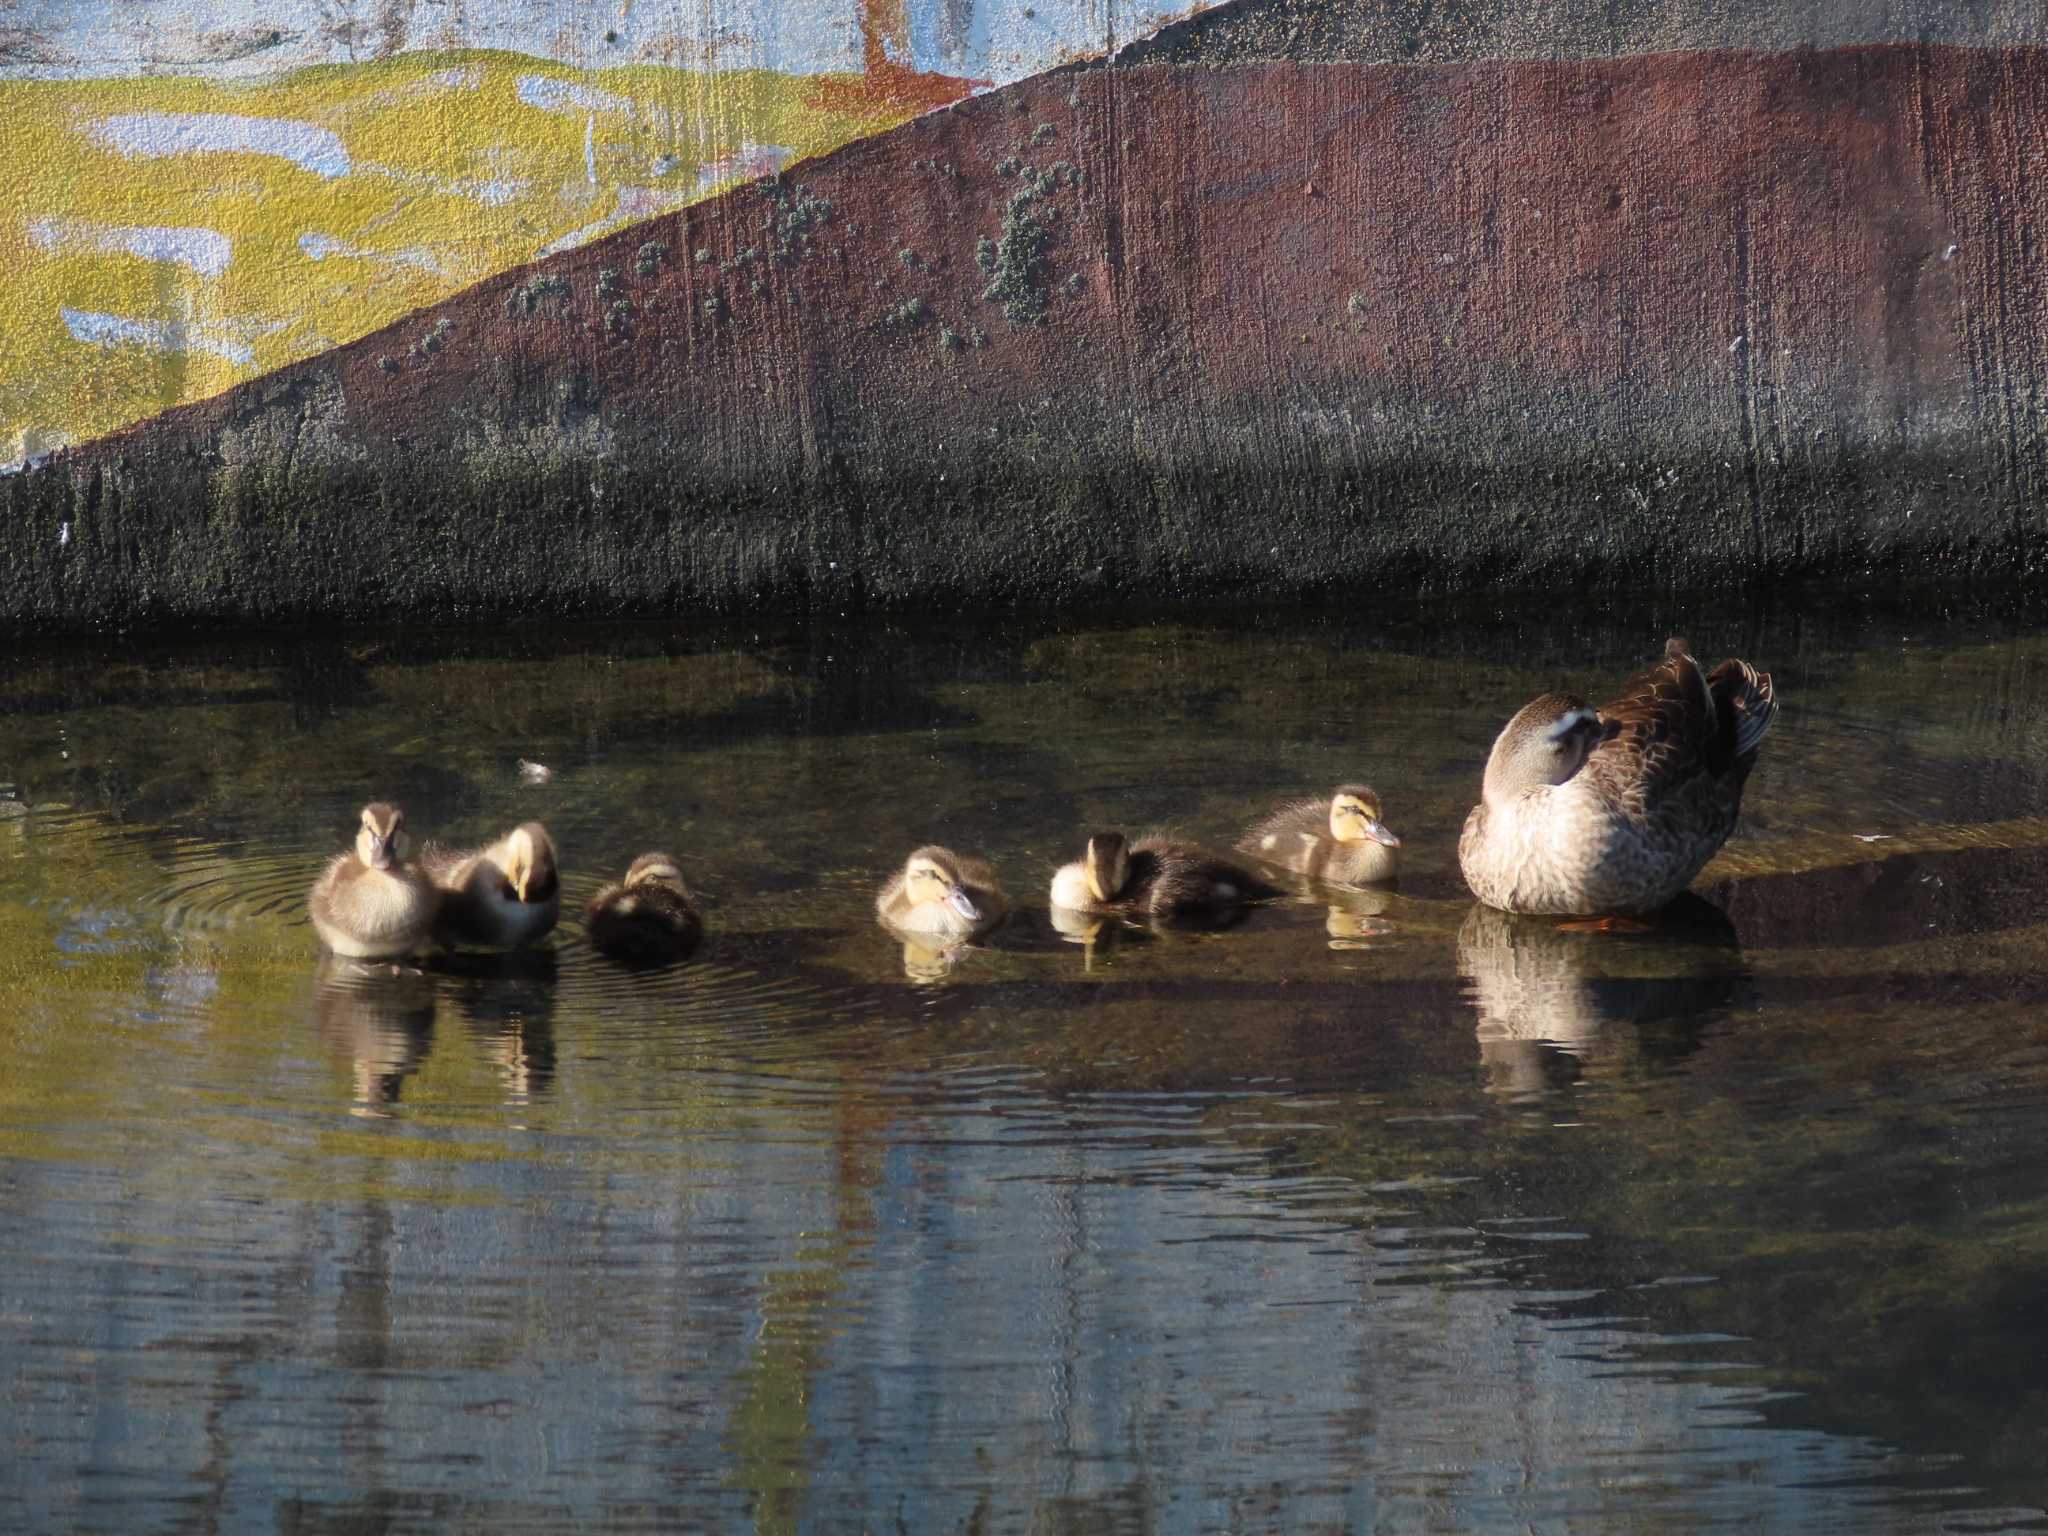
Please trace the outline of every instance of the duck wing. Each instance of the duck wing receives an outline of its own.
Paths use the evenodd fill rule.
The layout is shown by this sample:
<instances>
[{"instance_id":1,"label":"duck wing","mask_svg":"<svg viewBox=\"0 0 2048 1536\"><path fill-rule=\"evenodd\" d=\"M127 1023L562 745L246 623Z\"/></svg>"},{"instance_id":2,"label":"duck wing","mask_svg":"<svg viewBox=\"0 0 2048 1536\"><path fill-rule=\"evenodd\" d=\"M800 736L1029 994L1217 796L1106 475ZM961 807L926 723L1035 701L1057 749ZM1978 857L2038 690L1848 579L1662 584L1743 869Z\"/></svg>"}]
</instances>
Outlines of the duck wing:
<instances>
[{"instance_id":1,"label":"duck wing","mask_svg":"<svg viewBox=\"0 0 2048 1536\"><path fill-rule=\"evenodd\" d=\"M1237 840L1235 847L1240 851L1266 861L1300 871L1309 870L1311 851L1317 849L1329 831L1330 800L1323 797L1297 800L1281 806L1250 826Z\"/></svg>"},{"instance_id":2,"label":"duck wing","mask_svg":"<svg viewBox=\"0 0 2048 1536\"><path fill-rule=\"evenodd\" d=\"M476 859L483 850L458 848L428 840L420 846L412 862L416 868L438 887L450 889L460 885L466 872L463 867Z\"/></svg>"},{"instance_id":3,"label":"duck wing","mask_svg":"<svg viewBox=\"0 0 2048 1536\"><path fill-rule=\"evenodd\" d=\"M1190 845L1159 839L1142 839L1131 848L1131 880L1128 888L1155 916L1263 899L1280 894L1277 888L1237 866Z\"/></svg>"},{"instance_id":4,"label":"duck wing","mask_svg":"<svg viewBox=\"0 0 2048 1536\"><path fill-rule=\"evenodd\" d=\"M1593 750L1581 772L1591 778L1606 798L1638 812L1654 810L1662 801L1701 773L1726 773L1732 765L1734 734L1723 725L1721 706L1706 675L1680 638L1668 641L1662 658L1634 676L1597 711L1608 732Z\"/></svg>"}]
</instances>

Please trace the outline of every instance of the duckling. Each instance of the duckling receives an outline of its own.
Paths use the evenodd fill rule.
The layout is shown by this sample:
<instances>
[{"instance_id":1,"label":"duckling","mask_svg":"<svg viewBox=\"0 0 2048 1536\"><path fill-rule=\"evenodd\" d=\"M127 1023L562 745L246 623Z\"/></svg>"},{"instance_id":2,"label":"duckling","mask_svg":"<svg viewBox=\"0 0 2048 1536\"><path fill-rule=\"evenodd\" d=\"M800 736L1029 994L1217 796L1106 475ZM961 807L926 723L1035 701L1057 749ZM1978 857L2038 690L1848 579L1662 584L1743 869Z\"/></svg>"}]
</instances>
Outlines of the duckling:
<instances>
[{"instance_id":1,"label":"duckling","mask_svg":"<svg viewBox=\"0 0 2048 1536\"><path fill-rule=\"evenodd\" d=\"M1654 911L1681 893L1737 825L1742 791L1777 711L1771 677L1735 658L1706 673L1680 639L1672 639L1662 658L1632 679L1615 698L1595 711L1573 695L1548 693L1525 705L1499 734L1486 765L1481 803L1468 816L1458 847L1462 873L1478 899L1503 911L1560 915L1636 915Z\"/></svg>"},{"instance_id":2,"label":"duckling","mask_svg":"<svg viewBox=\"0 0 2048 1536\"><path fill-rule=\"evenodd\" d=\"M437 930L443 938L512 948L539 939L554 927L559 915L560 901L556 848L542 823L526 821L492 844L464 852L429 844L422 850L421 867L443 895Z\"/></svg>"},{"instance_id":3,"label":"duckling","mask_svg":"<svg viewBox=\"0 0 2048 1536\"><path fill-rule=\"evenodd\" d=\"M1060 868L1053 878L1049 900L1055 909L1164 919L1187 914L1222 914L1247 901L1275 894L1274 889L1244 871L1193 846L1150 837L1130 845L1121 832L1098 832L1090 837L1083 858Z\"/></svg>"},{"instance_id":4,"label":"duckling","mask_svg":"<svg viewBox=\"0 0 2048 1536\"><path fill-rule=\"evenodd\" d=\"M664 853L648 852L635 859L621 883L606 885L593 896L586 910L586 927L591 943L602 952L622 962L639 965L663 965L695 950L702 930L698 904L686 886L676 861Z\"/></svg>"},{"instance_id":5,"label":"duckling","mask_svg":"<svg viewBox=\"0 0 2048 1536\"><path fill-rule=\"evenodd\" d=\"M993 871L980 861L960 857L944 847L929 844L914 851L878 895L876 905L881 922L900 933L930 935L956 940L974 937L995 927L1006 913L1006 902Z\"/></svg>"},{"instance_id":6,"label":"duckling","mask_svg":"<svg viewBox=\"0 0 2048 1536\"><path fill-rule=\"evenodd\" d=\"M405 863L409 844L400 807L379 801L363 808L353 850L333 857L307 895L312 924L327 947L338 956L360 959L390 959L404 956L421 946L431 935L439 905L439 894L431 882Z\"/></svg>"},{"instance_id":7,"label":"duckling","mask_svg":"<svg viewBox=\"0 0 2048 1536\"><path fill-rule=\"evenodd\" d=\"M1383 824L1380 797L1370 788L1358 784L1338 787L1329 799L1302 799L1283 806L1249 828L1236 844L1239 850L1327 885L1364 886L1392 881L1397 875L1400 838Z\"/></svg>"}]
</instances>

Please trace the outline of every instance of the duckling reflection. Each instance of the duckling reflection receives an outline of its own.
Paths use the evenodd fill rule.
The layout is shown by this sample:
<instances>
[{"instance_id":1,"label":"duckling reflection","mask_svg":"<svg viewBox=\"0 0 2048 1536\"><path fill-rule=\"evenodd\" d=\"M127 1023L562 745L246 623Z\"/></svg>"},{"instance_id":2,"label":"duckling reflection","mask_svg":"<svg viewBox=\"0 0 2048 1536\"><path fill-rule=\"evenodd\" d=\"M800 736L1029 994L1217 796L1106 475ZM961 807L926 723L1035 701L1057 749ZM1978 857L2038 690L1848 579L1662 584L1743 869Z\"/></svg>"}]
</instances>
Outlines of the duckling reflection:
<instances>
[{"instance_id":1,"label":"duckling reflection","mask_svg":"<svg viewBox=\"0 0 2048 1536\"><path fill-rule=\"evenodd\" d=\"M404 1080L420 1068L431 1047L435 1018L435 983L421 972L330 954L323 954L314 971L311 1013L316 1033L333 1050L350 1058L353 1068L352 1114L364 1117L385 1117L399 1100Z\"/></svg>"},{"instance_id":2,"label":"duckling reflection","mask_svg":"<svg viewBox=\"0 0 2048 1536\"><path fill-rule=\"evenodd\" d=\"M953 973L969 946L962 942L948 942L935 938L904 937L902 944L902 967L907 980L923 983L942 981Z\"/></svg>"},{"instance_id":3,"label":"duckling reflection","mask_svg":"<svg viewBox=\"0 0 2048 1536\"><path fill-rule=\"evenodd\" d=\"M1744 993L1749 976L1734 929L1720 909L1689 895L1668 907L1655 924L1641 933L1606 933L1549 919L1519 917L1482 905L1474 905L1457 934L1457 961L1464 992L1478 1013L1476 1033L1488 1091L1512 1099L1535 1097L1578 1081L1605 1034L1617 1026L1634 1025L1638 1050L1646 1059L1680 1060L1697 1050L1705 1017Z\"/></svg>"},{"instance_id":4,"label":"duckling reflection","mask_svg":"<svg viewBox=\"0 0 2048 1536\"><path fill-rule=\"evenodd\" d=\"M435 963L436 970L453 981L446 994L457 1017L499 1070L506 1104L525 1104L545 1095L553 1084L557 1055L553 1025L556 991L557 959L553 949L530 949L505 952L456 951L443 955Z\"/></svg>"},{"instance_id":5,"label":"duckling reflection","mask_svg":"<svg viewBox=\"0 0 2048 1536\"><path fill-rule=\"evenodd\" d=\"M1392 905L1392 897L1383 890L1350 890L1326 891L1326 930L1331 950L1360 950L1375 947L1395 931L1394 926L1382 917Z\"/></svg>"},{"instance_id":6,"label":"duckling reflection","mask_svg":"<svg viewBox=\"0 0 2048 1536\"><path fill-rule=\"evenodd\" d=\"M1107 962L1122 941L1133 932L1129 923L1101 914L1074 910L1053 904L1048 913L1052 927L1065 943L1077 945L1083 950L1083 971L1090 971Z\"/></svg>"}]
</instances>

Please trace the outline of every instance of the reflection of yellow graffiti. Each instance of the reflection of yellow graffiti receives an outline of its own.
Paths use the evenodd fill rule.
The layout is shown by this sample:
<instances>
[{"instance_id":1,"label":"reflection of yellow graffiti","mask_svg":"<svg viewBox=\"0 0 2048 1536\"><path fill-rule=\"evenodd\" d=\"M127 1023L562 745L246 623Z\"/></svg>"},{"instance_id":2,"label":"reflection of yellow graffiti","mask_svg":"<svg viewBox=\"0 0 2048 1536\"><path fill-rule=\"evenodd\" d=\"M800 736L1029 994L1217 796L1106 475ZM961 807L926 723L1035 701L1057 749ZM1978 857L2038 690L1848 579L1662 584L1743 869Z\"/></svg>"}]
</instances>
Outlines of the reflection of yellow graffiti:
<instances>
[{"instance_id":1,"label":"reflection of yellow graffiti","mask_svg":"<svg viewBox=\"0 0 2048 1536\"><path fill-rule=\"evenodd\" d=\"M165 79L0 82L0 370L0 464L93 436L355 337L489 274L901 121L907 105L821 88L829 82L757 71L706 73L647 66L594 72L502 53L412 54L370 64L315 67L258 87Z\"/></svg>"}]
</instances>

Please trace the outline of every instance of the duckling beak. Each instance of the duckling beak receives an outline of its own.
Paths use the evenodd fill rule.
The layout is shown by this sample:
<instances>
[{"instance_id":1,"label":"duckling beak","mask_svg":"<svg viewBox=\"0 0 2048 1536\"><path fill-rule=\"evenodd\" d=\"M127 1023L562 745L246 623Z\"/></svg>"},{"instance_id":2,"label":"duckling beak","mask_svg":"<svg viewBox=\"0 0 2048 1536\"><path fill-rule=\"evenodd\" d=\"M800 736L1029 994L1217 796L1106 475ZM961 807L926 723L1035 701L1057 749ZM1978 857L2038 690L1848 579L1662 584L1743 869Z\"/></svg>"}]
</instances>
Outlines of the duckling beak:
<instances>
[{"instance_id":1,"label":"duckling beak","mask_svg":"<svg viewBox=\"0 0 2048 1536\"><path fill-rule=\"evenodd\" d=\"M968 896L962 886L955 885L948 888L946 903L958 914L969 921L977 921L981 915L977 906Z\"/></svg>"},{"instance_id":2,"label":"duckling beak","mask_svg":"<svg viewBox=\"0 0 2048 1536\"><path fill-rule=\"evenodd\" d=\"M1091 864L1084 867L1085 880L1088 888L1096 901L1101 902L1109 900L1095 867Z\"/></svg>"},{"instance_id":3,"label":"duckling beak","mask_svg":"<svg viewBox=\"0 0 2048 1536\"><path fill-rule=\"evenodd\" d=\"M528 873L523 872L513 880L514 889L518 900L523 904L528 900L527 891L530 877Z\"/></svg>"},{"instance_id":4,"label":"duckling beak","mask_svg":"<svg viewBox=\"0 0 2048 1536\"><path fill-rule=\"evenodd\" d=\"M393 862L393 840L388 838L378 838L373 836L371 843L371 867L380 870L389 869Z\"/></svg>"},{"instance_id":5,"label":"duckling beak","mask_svg":"<svg viewBox=\"0 0 2048 1536\"><path fill-rule=\"evenodd\" d=\"M1363 825L1366 835L1372 840L1389 847L1399 847L1402 840L1381 822L1373 818L1365 818Z\"/></svg>"}]
</instances>

